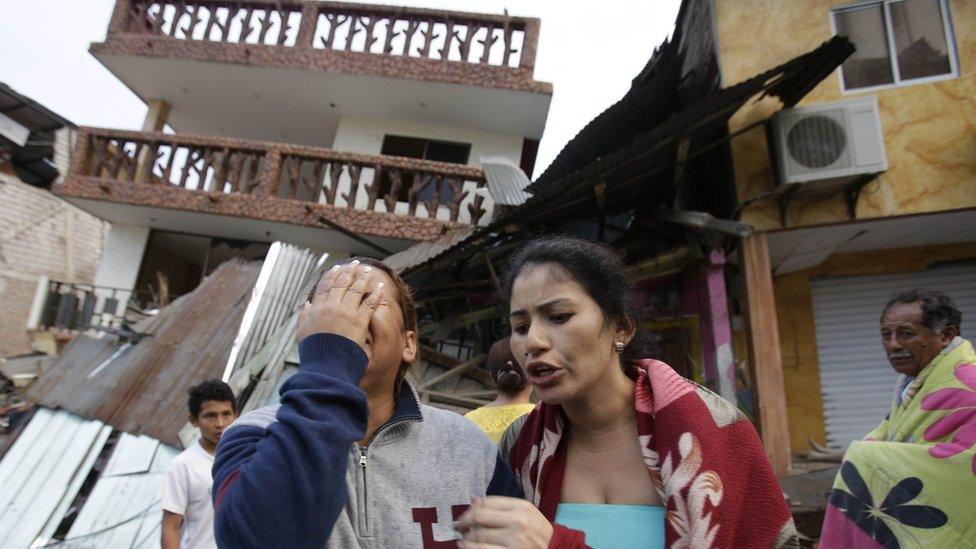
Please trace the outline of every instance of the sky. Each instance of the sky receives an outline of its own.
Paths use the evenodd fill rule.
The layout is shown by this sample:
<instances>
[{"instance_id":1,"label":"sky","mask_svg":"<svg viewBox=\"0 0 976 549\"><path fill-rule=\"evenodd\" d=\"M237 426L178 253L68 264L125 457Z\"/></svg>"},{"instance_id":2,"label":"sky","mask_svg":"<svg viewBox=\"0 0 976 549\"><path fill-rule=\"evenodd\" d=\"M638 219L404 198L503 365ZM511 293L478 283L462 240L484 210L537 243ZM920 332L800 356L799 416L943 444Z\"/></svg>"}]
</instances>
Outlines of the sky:
<instances>
[{"instance_id":1,"label":"sky","mask_svg":"<svg viewBox=\"0 0 976 549\"><path fill-rule=\"evenodd\" d=\"M603 0L595 2L556 0L523 0L517 3L492 0L401 0L408 6L500 14L505 9L516 16L539 17L542 21L534 79L553 83L554 93L535 171L540 174L566 143L589 121L623 96L656 47L671 34L680 0ZM103 41L115 0L34 0L30 2L7 2L0 20L0 80L79 125L126 129L140 129L147 106L87 52L90 43ZM362 3L395 4L395 0L376 2L358 0Z\"/></svg>"}]
</instances>

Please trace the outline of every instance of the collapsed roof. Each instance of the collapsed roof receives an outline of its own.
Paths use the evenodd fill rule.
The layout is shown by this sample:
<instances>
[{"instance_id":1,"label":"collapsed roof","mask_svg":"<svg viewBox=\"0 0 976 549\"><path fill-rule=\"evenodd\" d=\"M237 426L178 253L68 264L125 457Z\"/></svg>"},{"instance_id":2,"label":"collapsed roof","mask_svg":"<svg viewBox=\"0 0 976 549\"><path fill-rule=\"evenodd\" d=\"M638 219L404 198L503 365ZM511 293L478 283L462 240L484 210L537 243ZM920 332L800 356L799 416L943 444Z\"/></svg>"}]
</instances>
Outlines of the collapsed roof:
<instances>
[{"instance_id":1,"label":"collapsed roof","mask_svg":"<svg viewBox=\"0 0 976 549\"><path fill-rule=\"evenodd\" d=\"M196 289L133 327L136 333L144 335L138 342L128 341L117 335L98 335L79 334L69 344L52 367L42 374L26 393L26 398L37 404L66 410L85 418L97 420L134 435L147 435L172 446L179 446L177 434L186 421L187 389L201 381L222 376L260 269L261 264L232 260L222 264Z\"/></svg>"}]
</instances>

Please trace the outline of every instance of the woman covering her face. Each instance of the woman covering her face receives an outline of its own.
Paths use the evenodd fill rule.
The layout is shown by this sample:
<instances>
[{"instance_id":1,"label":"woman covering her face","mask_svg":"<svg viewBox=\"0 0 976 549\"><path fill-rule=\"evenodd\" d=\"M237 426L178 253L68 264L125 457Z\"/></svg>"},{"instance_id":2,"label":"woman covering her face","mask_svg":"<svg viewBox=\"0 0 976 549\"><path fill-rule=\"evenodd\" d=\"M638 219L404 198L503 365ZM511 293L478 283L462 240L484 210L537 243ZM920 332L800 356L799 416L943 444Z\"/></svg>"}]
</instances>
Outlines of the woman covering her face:
<instances>
[{"instance_id":1,"label":"woman covering her face","mask_svg":"<svg viewBox=\"0 0 976 549\"><path fill-rule=\"evenodd\" d=\"M635 295L621 260L605 246L567 237L554 237L532 241L513 257L503 295L510 308L511 348L543 404L508 428L500 443L527 500L495 496L477 500L458 522L463 548L529 547L776 547L796 545L797 539L789 509L751 423L731 403L678 375L669 365L649 358L639 328Z\"/></svg>"},{"instance_id":2,"label":"woman covering her face","mask_svg":"<svg viewBox=\"0 0 976 549\"><path fill-rule=\"evenodd\" d=\"M388 266L365 258L336 266L321 279L296 323L301 369L282 386L280 405L260 409L241 416L221 437L213 469L216 542L222 547L340 548L371 547L423 548L452 544L457 535L451 524L468 506L472 496L499 495L522 496L509 469L495 446L477 427L455 413L422 404L403 376L418 355L417 321L410 289Z\"/></svg>"}]
</instances>

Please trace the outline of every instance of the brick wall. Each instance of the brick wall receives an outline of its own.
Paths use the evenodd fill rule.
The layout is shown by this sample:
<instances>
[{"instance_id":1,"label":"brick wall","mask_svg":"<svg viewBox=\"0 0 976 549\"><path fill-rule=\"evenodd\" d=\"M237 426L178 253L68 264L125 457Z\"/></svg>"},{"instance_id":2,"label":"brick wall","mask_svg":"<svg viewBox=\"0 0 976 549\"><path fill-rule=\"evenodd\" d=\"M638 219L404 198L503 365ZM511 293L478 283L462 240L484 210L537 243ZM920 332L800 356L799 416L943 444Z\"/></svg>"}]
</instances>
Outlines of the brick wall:
<instances>
[{"instance_id":1,"label":"brick wall","mask_svg":"<svg viewBox=\"0 0 976 549\"><path fill-rule=\"evenodd\" d=\"M92 284L110 224L78 209L48 192L23 183L11 173L0 166L0 357L23 353L29 350L25 328L39 276L44 275L57 280Z\"/></svg>"}]
</instances>

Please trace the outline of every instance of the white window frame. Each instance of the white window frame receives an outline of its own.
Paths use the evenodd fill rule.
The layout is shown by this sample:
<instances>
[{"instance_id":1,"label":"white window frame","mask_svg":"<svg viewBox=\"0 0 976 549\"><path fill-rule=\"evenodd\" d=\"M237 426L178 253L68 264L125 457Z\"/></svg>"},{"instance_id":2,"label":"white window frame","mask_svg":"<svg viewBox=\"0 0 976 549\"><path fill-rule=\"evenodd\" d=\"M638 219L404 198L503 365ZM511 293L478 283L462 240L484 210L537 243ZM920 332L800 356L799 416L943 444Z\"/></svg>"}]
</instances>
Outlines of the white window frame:
<instances>
[{"instance_id":1,"label":"white window frame","mask_svg":"<svg viewBox=\"0 0 976 549\"><path fill-rule=\"evenodd\" d=\"M842 94L846 95L851 94L877 91L929 83L959 78L960 72L957 48L948 4L948 0L938 0L940 8L949 58L950 72L945 74L914 79L902 80L899 68L890 10L890 5L901 2L906 0L871 0L830 8L830 20L832 35L837 36L836 15L843 12L866 7L879 5L882 7L885 26L886 39L894 82L880 85L854 88L847 88L844 78L842 65L837 68Z\"/></svg>"}]
</instances>

